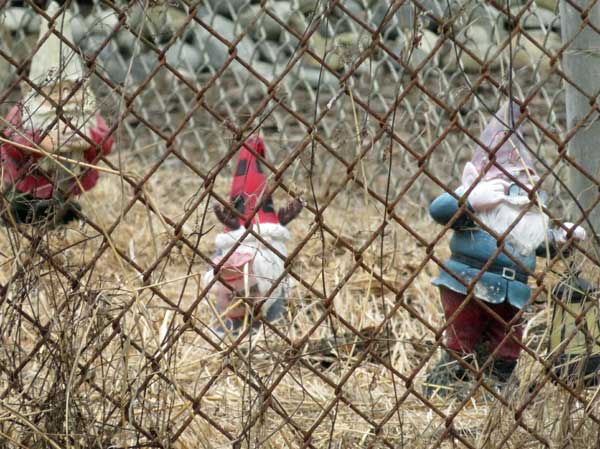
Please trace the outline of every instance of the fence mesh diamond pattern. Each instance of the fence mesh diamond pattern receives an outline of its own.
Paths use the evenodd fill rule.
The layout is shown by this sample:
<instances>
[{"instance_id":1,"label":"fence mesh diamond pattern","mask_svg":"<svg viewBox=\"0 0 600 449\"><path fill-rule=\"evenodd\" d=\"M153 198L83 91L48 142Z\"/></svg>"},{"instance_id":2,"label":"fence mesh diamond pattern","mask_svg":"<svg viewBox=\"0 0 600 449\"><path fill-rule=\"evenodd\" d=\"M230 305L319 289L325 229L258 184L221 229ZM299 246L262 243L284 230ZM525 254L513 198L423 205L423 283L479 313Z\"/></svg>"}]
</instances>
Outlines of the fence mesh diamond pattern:
<instances>
[{"instance_id":1,"label":"fence mesh diamond pattern","mask_svg":"<svg viewBox=\"0 0 600 449\"><path fill-rule=\"evenodd\" d=\"M283 0L65 1L0 1L0 163L3 179L0 244L0 448L221 448L600 448L600 410L596 375L600 353L597 286L600 270L596 209L600 199L597 144L600 112L597 51L600 34L600 0Z\"/></svg>"}]
</instances>

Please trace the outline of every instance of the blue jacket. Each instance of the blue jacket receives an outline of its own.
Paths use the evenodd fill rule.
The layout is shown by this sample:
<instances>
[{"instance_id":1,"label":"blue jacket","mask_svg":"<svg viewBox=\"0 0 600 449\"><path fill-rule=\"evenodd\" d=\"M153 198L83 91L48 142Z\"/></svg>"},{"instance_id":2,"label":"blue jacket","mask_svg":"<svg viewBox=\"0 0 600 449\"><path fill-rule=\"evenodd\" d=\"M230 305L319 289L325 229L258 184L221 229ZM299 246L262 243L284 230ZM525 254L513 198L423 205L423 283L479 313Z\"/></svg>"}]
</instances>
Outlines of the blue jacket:
<instances>
[{"instance_id":1,"label":"blue jacket","mask_svg":"<svg viewBox=\"0 0 600 449\"><path fill-rule=\"evenodd\" d=\"M468 284L479 274L481 268L497 250L496 239L473 222L466 213L462 213L452 225L454 232L450 242L451 258L444 263L445 268L440 270L439 276L432 281L433 285L442 286L462 294L467 294L467 287L452 276L450 272ZM493 304L498 304L507 300L512 305L518 308L524 307L528 302L532 291L527 284L527 274L505 254L508 252L532 273L535 269L536 263L536 255L545 255L546 247L541 247L537 250L523 256L511 246L510 242L505 242L503 252L499 253L493 263L493 267L484 273L474 287L474 294L477 298ZM430 214L435 221L444 225L449 222L459 208L458 202L451 194L445 193L435 199L430 206ZM463 189L458 189L456 193L461 197ZM549 233L550 242L553 243L552 233Z\"/></svg>"}]
</instances>

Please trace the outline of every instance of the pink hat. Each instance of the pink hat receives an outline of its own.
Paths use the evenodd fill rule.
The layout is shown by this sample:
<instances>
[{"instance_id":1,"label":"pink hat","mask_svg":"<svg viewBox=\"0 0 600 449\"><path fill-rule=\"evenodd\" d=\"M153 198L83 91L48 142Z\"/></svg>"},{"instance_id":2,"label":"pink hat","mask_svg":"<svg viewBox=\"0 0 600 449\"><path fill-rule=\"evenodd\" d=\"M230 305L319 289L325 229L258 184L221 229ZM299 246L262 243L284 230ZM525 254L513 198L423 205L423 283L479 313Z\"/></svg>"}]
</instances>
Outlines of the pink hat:
<instances>
[{"instance_id":1,"label":"pink hat","mask_svg":"<svg viewBox=\"0 0 600 449\"><path fill-rule=\"evenodd\" d=\"M506 178L505 173L497 166L501 166L504 170L525 183L529 183L528 171L533 178L538 178L533 163L523 142L523 137L520 127L514 130L514 125L518 120L521 114L518 104L506 102L491 119L481 134L479 139L485 147L477 145L470 163L467 163L463 172L462 183L464 187L468 187L473 181L474 166L477 173L481 172L492 158L495 162L486 170L483 180L488 180L502 177ZM493 153L500 142L505 138L507 134L511 134L509 138Z\"/></svg>"}]
</instances>

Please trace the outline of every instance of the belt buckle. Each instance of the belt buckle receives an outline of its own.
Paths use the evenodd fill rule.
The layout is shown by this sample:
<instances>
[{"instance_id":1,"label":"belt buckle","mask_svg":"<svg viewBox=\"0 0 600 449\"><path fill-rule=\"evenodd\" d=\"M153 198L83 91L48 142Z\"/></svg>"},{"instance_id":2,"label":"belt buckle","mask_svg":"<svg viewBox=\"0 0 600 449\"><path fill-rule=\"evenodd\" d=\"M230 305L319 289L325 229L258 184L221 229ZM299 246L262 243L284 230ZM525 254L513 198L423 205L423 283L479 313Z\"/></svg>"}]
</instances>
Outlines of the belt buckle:
<instances>
[{"instance_id":1,"label":"belt buckle","mask_svg":"<svg viewBox=\"0 0 600 449\"><path fill-rule=\"evenodd\" d=\"M514 281L516 278L516 270L507 267L503 267L502 272L502 277L506 278L505 279Z\"/></svg>"}]
</instances>

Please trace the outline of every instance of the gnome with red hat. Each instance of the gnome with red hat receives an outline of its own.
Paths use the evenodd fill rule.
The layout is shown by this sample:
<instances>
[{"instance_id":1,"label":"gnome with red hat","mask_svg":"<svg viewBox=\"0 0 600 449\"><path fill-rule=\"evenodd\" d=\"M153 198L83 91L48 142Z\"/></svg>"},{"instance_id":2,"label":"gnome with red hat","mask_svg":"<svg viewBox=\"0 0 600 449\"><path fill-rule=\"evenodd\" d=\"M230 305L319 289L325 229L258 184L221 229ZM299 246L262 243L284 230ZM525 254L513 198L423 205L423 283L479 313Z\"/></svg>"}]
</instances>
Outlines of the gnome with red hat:
<instances>
[{"instance_id":1,"label":"gnome with red hat","mask_svg":"<svg viewBox=\"0 0 600 449\"><path fill-rule=\"evenodd\" d=\"M219 278L216 284L216 308L219 315L218 331L223 332L225 328L235 332L245 324L254 325L259 316L269 321L274 321L283 315L286 292L286 281L279 279L284 272L284 259L287 255L286 242L290 234L285 226L298 215L303 207L303 200L295 199L286 207L276 211L270 194L267 190L267 180L263 166L254 154L265 157L265 146L261 137L253 135L246 140L241 148L235 170L230 197L231 210L215 206L215 213L220 222L225 226L225 230L216 236L216 254L213 260L214 265L220 265L220 269L210 269L205 276L205 282L210 282L215 276ZM248 226L275 250L275 252L250 233L243 237ZM227 254L235 247L234 253Z\"/></svg>"},{"instance_id":2,"label":"gnome with red hat","mask_svg":"<svg viewBox=\"0 0 600 449\"><path fill-rule=\"evenodd\" d=\"M2 133L4 140L0 147L0 160L4 180L8 187L4 193L9 205L10 218L3 214L5 219L19 223L63 223L77 217L79 206L71 198L95 186L99 176L97 171L88 166L96 162L99 155L110 153L112 142L106 123L97 111L95 98L84 76L82 64L78 54L74 51L53 32L59 33L68 42L73 43L71 27L72 17L67 9L61 12L58 3L51 1L46 12L52 22L44 20L40 32L40 45L32 59L29 78L38 89L25 85L23 100L11 109L5 121L6 126Z\"/></svg>"},{"instance_id":3,"label":"gnome with red hat","mask_svg":"<svg viewBox=\"0 0 600 449\"><path fill-rule=\"evenodd\" d=\"M514 127L522 112L514 102L504 105L491 119L479 138L484 146L477 146L472 160L465 165L461 185L453 195L445 193L435 199L430 206L430 214L435 221L443 225L452 221L451 227L454 231L450 243L451 255L432 284L439 288L441 301L448 324L445 333L445 346L459 357L483 364L492 355L490 379L503 385L508 381L516 365L521 349L521 326L516 321L516 314L529 303L531 292L527 278L535 269L537 256L548 256L546 247L550 249L550 256L570 238L581 240L586 238L585 230L570 223L551 229L548 216L538 207L545 202L546 196L539 189L534 196L529 193L538 183L540 179L525 147L521 130ZM441 361L429 375L426 387L426 394L445 394L452 383L469 378L469 372L448 353L444 353ZM470 189L466 202L467 213L457 200ZM501 243L498 238L508 230L508 234ZM498 246L502 246L502 251L495 256Z\"/></svg>"}]
</instances>

